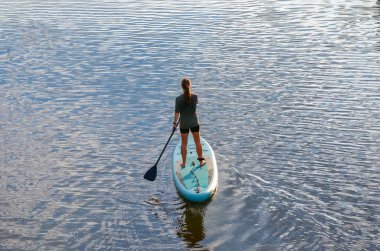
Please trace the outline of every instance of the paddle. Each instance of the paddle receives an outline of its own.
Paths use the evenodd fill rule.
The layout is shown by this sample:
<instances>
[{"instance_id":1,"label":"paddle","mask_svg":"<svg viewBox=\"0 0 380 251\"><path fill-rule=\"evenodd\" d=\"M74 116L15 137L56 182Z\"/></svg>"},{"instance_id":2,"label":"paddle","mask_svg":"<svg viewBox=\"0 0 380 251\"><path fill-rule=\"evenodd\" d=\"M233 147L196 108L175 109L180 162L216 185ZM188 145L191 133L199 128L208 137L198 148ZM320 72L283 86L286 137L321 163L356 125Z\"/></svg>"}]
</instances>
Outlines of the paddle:
<instances>
[{"instance_id":1,"label":"paddle","mask_svg":"<svg viewBox=\"0 0 380 251\"><path fill-rule=\"evenodd\" d=\"M172 130L172 132L168 140L159 157L157 161L153 167L152 167L145 173L144 178L145 179L150 181L154 181L156 179L157 173L157 165L165 150L173 135L175 131L176 130ZM178 121L176 125L177 127L178 125Z\"/></svg>"}]
</instances>

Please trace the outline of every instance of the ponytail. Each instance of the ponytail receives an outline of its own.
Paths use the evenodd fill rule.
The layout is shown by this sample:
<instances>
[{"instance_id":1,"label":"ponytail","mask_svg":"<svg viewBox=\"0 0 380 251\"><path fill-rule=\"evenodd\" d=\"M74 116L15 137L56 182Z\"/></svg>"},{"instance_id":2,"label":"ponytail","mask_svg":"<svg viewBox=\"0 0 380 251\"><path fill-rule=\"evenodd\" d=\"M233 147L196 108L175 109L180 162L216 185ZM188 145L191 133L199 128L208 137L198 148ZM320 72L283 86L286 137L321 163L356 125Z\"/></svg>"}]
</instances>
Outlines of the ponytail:
<instances>
[{"instance_id":1,"label":"ponytail","mask_svg":"<svg viewBox=\"0 0 380 251\"><path fill-rule=\"evenodd\" d=\"M192 102L191 95L191 90L190 88L191 82L189 78L183 78L181 82L181 86L184 92L184 95L185 103L189 103L188 104Z\"/></svg>"}]
</instances>

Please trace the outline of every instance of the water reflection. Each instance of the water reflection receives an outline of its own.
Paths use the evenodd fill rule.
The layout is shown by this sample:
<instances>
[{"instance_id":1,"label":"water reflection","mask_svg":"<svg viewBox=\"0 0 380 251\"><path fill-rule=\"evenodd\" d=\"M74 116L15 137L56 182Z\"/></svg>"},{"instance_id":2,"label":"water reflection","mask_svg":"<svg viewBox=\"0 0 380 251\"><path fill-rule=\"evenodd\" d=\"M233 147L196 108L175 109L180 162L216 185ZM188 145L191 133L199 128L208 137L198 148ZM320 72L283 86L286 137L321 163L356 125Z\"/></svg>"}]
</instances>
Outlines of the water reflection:
<instances>
[{"instance_id":1,"label":"water reflection","mask_svg":"<svg viewBox=\"0 0 380 251\"><path fill-rule=\"evenodd\" d=\"M207 204L202 204L188 203L184 205L184 212L180 220L179 225L180 223L180 229L176 234L186 242L188 248L195 248L204 250L202 245L200 243L205 237L204 219L205 211Z\"/></svg>"}]
</instances>

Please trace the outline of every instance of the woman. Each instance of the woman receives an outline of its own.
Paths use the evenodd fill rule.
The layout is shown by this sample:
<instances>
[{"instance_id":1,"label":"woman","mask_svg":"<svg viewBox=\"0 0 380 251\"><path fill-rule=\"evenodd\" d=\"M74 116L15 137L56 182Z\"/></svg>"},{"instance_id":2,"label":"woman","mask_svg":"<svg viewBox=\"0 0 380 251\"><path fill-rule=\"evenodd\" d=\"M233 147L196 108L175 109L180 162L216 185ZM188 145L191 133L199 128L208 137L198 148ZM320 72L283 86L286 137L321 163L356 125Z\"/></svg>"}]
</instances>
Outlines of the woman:
<instances>
[{"instance_id":1,"label":"woman","mask_svg":"<svg viewBox=\"0 0 380 251\"><path fill-rule=\"evenodd\" d=\"M173 126L173 130L176 130L178 118L180 119L179 123L180 127L181 137L181 151L182 159L183 163L181 165L183 168L186 167L187 147L189 131L191 131L196 145L196 150L201 167L206 164L205 160L202 156L202 148L200 136L200 128L198 118L196 112L196 108L198 103L198 99L197 95L191 93L191 82L189 78L182 78L181 85L183 92L180 96L176 97L174 119Z\"/></svg>"}]
</instances>

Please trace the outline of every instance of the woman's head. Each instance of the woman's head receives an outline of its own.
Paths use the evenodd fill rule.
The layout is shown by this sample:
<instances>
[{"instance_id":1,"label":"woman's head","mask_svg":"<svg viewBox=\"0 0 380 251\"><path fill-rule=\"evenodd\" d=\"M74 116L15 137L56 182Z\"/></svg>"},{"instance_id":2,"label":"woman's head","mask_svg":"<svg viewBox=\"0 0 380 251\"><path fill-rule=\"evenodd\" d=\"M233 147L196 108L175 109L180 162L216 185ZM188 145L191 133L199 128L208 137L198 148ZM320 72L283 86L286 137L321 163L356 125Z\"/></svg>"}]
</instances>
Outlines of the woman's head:
<instances>
[{"instance_id":1,"label":"woman's head","mask_svg":"<svg viewBox=\"0 0 380 251\"><path fill-rule=\"evenodd\" d=\"M191 88L191 82L189 78L186 77L182 79L181 84L182 89L185 90L189 88L190 86Z\"/></svg>"},{"instance_id":2,"label":"woman's head","mask_svg":"<svg viewBox=\"0 0 380 251\"><path fill-rule=\"evenodd\" d=\"M181 82L181 86L183 90L185 98L185 102L187 103L191 103L192 99L191 98L191 85L192 87L190 79L185 77L186 78L183 78Z\"/></svg>"}]
</instances>

